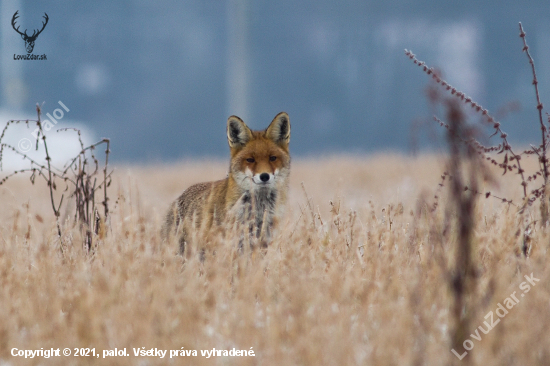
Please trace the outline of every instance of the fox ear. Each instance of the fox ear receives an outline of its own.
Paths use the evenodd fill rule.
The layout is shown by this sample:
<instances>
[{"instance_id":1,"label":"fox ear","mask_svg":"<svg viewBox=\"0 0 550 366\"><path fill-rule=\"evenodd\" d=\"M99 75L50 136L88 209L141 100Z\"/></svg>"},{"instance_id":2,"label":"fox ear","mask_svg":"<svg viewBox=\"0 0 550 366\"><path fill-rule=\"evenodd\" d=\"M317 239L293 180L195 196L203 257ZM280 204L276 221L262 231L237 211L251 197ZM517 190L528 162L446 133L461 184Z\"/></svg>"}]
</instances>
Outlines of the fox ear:
<instances>
[{"instance_id":1,"label":"fox ear","mask_svg":"<svg viewBox=\"0 0 550 366\"><path fill-rule=\"evenodd\" d=\"M239 148L244 146L252 137L252 132L240 118L236 116L229 116L227 123L227 133L228 141L230 148Z\"/></svg>"},{"instance_id":2,"label":"fox ear","mask_svg":"<svg viewBox=\"0 0 550 366\"><path fill-rule=\"evenodd\" d=\"M266 131L266 136L273 141L278 144L284 146L288 146L290 139L290 123L288 114L285 112L281 112L275 117L269 126Z\"/></svg>"}]
</instances>

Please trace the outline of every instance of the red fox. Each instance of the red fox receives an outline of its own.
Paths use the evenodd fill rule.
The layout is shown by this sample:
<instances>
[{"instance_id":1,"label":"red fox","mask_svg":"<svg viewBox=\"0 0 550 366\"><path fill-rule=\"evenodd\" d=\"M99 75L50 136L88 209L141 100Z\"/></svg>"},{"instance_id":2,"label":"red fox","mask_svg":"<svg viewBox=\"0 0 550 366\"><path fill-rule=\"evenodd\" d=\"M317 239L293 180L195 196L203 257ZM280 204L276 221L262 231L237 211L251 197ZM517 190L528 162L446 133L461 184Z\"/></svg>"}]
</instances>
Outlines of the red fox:
<instances>
[{"instance_id":1,"label":"red fox","mask_svg":"<svg viewBox=\"0 0 550 366\"><path fill-rule=\"evenodd\" d=\"M287 197L290 162L289 146L290 136L290 121L287 113L281 111L264 131L253 131L237 116L229 117L227 123L227 135L231 157L228 177L218 181L196 184L188 188L171 205L166 216L162 233L165 240L175 233L179 244L179 251L182 255L189 240L191 231L198 229L209 231L216 229L224 229L236 223L247 228L249 237L258 239L262 246L266 246L270 239L273 227L282 214Z\"/></svg>"}]
</instances>

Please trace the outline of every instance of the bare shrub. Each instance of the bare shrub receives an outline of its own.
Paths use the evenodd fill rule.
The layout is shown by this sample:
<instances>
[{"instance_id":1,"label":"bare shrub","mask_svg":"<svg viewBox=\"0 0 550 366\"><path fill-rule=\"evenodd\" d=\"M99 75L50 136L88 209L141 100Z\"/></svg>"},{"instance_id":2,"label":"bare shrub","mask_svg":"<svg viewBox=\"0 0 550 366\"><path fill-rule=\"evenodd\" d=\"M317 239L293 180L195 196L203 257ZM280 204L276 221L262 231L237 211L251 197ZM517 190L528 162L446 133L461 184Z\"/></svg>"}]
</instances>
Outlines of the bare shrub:
<instances>
[{"instance_id":1,"label":"bare shrub","mask_svg":"<svg viewBox=\"0 0 550 366\"><path fill-rule=\"evenodd\" d=\"M445 222L440 244L444 245L443 240L452 240L451 232L455 232L456 242L454 251L443 251L443 259L439 262L446 276L449 289L453 296L451 311L454 321L454 326L451 335L452 350L461 349L464 341L468 338L473 318L481 307L477 299L478 264L474 254L479 250L473 238L476 227L475 212L477 198L481 196L496 198L509 206L516 206L518 217L522 218L537 201L540 205L540 218L541 226L545 228L549 219L547 198L548 178L548 130L544 123L542 113L543 107L540 98L534 62L529 52L525 33L520 22L519 27L524 51L531 67L541 134L541 143L526 150L517 153L509 142L509 135L503 131L501 123L477 102L445 81L438 70L427 66L423 61L419 61L411 51L405 50L405 54L431 78L433 83L428 89L428 98L436 112L441 104L447 112L447 123L435 115L434 120L446 130L447 144L449 149L447 169L441 176L440 188L445 187L445 181L449 182L449 198L446 209L449 213ZM519 185L523 195L522 203L514 203L512 199L496 196L490 190L480 191L479 181L494 181L489 169L484 165L485 160L502 171L501 181L508 172L519 178ZM468 106L483 117L482 121L492 127L495 132L489 137L498 136L501 141L496 145L485 145L479 142L480 127L466 122L466 114L462 109ZM523 233L521 252L525 257L529 256L531 243L531 221L523 228L521 219L519 231ZM528 172L524 169L522 157L537 156L538 169ZM437 192L432 210L437 210L440 192ZM542 182L537 185L534 180L542 176ZM462 362L468 364L473 360L469 357ZM455 230L447 231L454 226Z\"/></svg>"},{"instance_id":2,"label":"bare shrub","mask_svg":"<svg viewBox=\"0 0 550 366\"><path fill-rule=\"evenodd\" d=\"M30 173L30 179L33 185L37 176L43 178L48 188L52 210L56 219L57 231L60 242L60 250L63 251L62 232L60 215L66 192L70 192L68 197L74 199L76 206L74 217L84 235L84 246L88 252L93 248L93 234L98 235L104 226L109 217L108 197L107 189L111 183L111 175L113 171L108 172L108 161L110 150L110 140L105 138L100 141L85 147L81 137L81 131L75 128L66 128L60 129L56 132L76 131L81 150L78 155L68 161L60 169L54 166L48 150L47 139L44 133L41 117L41 107L36 104L37 120L11 120L7 122L0 136L0 170L2 166L2 158L6 149L10 150L21 157L29 163L30 167L16 170L0 179L0 185L4 184L12 176L23 173ZM40 163L18 150L14 146L1 142L10 126L18 123L37 125L38 131L34 147L38 151L40 143L43 143L46 165ZM105 161L102 167L95 155L95 148L103 144L106 146L105 155ZM105 211L102 218L97 209L96 194L102 191L103 195L102 205ZM65 188L56 198L54 192L58 191L58 185L61 182L65 184ZM98 177L102 172L102 178Z\"/></svg>"},{"instance_id":3,"label":"bare shrub","mask_svg":"<svg viewBox=\"0 0 550 366\"><path fill-rule=\"evenodd\" d=\"M487 146L481 143L473 135L462 139L462 143L470 146L485 160L498 167L503 171L502 175L506 175L509 171L519 177L524 200L519 205L522 211L528 206L533 205L536 201L540 201L541 217L541 224L546 225L548 218L548 200L546 192L548 184L548 159L547 155L548 145L548 129L544 123L543 116L543 105L540 98L534 62L529 52L529 48L526 42L526 35L520 22L520 34L523 44L523 50L527 55L532 72L535 91L536 103L539 119L538 123L541 131L541 143L537 145L531 145L530 149L518 152L512 147L508 140L508 135L503 129L500 122L478 103L463 92L458 90L443 79L438 71L426 65L426 63L417 59L411 51L405 50L407 56L448 93L457 100L470 107L484 118L484 122L494 129L494 133L490 137L497 136L501 139L497 145ZM526 172L522 167L522 157L537 156L539 167L536 171ZM434 115L434 120L447 129L450 127ZM491 191L477 192L488 197L492 196ZM430 93L429 98L438 98L438 90L434 94ZM507 203L513 203L512 200L495 197ZM542 177L542 183L535 184L538 177ZM550 118L548 114L548 123L550 123ZM500 154L500 158L495 156Z\"/></svg>"}]
</instances>

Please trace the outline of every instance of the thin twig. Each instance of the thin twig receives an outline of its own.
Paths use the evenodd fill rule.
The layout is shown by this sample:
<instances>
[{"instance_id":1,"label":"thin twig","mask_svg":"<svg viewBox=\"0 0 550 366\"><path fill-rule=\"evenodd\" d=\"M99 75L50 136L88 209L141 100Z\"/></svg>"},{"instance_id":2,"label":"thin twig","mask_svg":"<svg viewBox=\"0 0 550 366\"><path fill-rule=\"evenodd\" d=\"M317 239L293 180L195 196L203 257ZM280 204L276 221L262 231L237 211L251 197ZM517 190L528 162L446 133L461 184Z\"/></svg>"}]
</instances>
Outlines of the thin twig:
<instances>
[{"instance_id":1,"label":"thin twig","mask_svg":"<svg viewBox=\"0 0 550 366\"><path fill-rule=\"evenodd\" d=\"M542 109L543 111L543 105L540 99L538 85L538 81L535 68L534 61L529 52L529 47L526 42L526 34L523 29L521 22L519 23L520 35L519 35L523 42L523 50L526 54L530 64L533 76L533 83L535 90L537 105L536 107L538 111L540 125L542 138L542 142L540 147L541 153L539 156L539 161L542 166L542 171L544 182L544 189L542 190L541 205L542 221L545 222L548 220L548 209L546 201L546 188L548 184L548 177L549 173L548 170L547 149L546 132L547 130L543 120Z\"/></svg>"}]
</instances>

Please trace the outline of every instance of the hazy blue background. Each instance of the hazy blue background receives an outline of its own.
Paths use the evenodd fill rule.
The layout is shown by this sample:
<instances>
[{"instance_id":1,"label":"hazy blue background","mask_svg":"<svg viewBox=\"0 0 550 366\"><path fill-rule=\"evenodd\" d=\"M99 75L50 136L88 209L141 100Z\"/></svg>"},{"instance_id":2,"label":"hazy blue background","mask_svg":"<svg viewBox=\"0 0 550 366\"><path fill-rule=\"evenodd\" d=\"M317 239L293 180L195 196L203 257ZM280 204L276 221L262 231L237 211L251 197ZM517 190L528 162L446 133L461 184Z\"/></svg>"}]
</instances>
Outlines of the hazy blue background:
<instances>
[{"instance_id":1,"label":"hazy blue background","mask_svg":"<svg viewBox=\"0 0 550 366\"><path fill-rule=\"evenodd\" d=\"M0 105L4 110L33 111L36 102L43 102L45 111L53 110L60 99L71 111L70 118L85 123L96 137L111 137L113 157L117 161L172 161L194 156L227 156L225 124L229 114L239 115L254 129L264 129L277 113L284 110L289 113L292 126L291 150L297 155L339 152L372 152L380 150L410 151L411 121L429 117L429 110L424 93L428 78L404 56L403 49L410 49L428 64L442 69L447 80L493 111L511 101L518 101L523 108L503 120L504 129L518 142L539 142L539 133L529 67L518 36L518 21L524 25L539 74L543 102L550 107L550 7L547 2L489 1L331 1L327 0L229 1L44 1L2 0L0 60L2 90ZM40 28L44 11L49 15L49 23L37 40L33 54L47 54L48 61L13 61L13 54L25 54L24 43L10 25L14 7L20 10L20 28Z\"/></svg>"}]
</instances>

